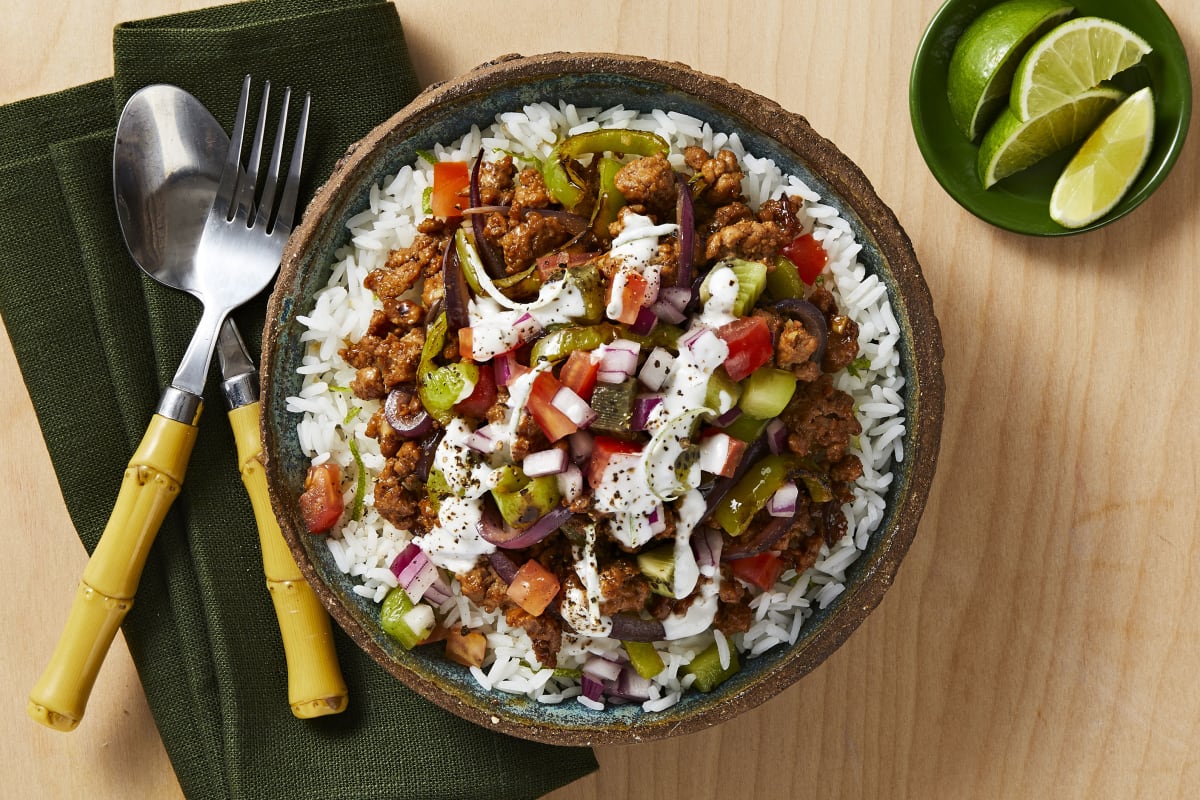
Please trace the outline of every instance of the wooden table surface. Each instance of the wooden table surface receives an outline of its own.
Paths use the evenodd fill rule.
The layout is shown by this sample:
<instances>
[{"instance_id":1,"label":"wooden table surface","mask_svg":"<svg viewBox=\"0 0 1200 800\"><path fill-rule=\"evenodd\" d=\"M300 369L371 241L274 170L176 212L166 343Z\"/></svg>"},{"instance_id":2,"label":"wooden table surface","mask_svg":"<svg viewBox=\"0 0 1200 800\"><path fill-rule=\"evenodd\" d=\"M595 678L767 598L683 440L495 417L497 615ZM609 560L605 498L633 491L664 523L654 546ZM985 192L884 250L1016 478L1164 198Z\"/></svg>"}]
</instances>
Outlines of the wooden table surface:
<instances>
[{"instance_id":1,"label":"wooden table surface","mask_svg":"<svg viewBox=\"0 0 1200 800\"><path fill-rule=\"evenodd\" d=\"M934 298L945 340L947 403L939 469L921 529L897 580L878 610L825 665L773 700L716 729L669 742L597 749L601 771L551 795L554 800L626 797L1055 798L1200 797L1200 424L1196 413L1200 250L1196 181L1200 166L1200 131L1195 130L1170 179L1138 212L1097 233L1053 241L1011 235L978 221L945 195L925 168L908 124L907 81L912 53L939 0L787 0L578 4L545 0L494 2L469 25L428 3L398 2L421 82L441 81L502 53L571 50L613 51L676 60L737 82L803 114L860 165L911 235ZM0 797L123 799L181 797L126 648L118 642L100 675L83 727L69 735L50 732L25 719L26 695L49 656L85 559L66 512L9 344L0 335L0 479L10 548L0 567L6 611L0 663ZM204 0L0 0L0 103L111 75L110 29L116 22L209 4ZM1162 0L1196 63L1200 61L1200 8L1191 0Z\"/></svg>"}]
</instances>

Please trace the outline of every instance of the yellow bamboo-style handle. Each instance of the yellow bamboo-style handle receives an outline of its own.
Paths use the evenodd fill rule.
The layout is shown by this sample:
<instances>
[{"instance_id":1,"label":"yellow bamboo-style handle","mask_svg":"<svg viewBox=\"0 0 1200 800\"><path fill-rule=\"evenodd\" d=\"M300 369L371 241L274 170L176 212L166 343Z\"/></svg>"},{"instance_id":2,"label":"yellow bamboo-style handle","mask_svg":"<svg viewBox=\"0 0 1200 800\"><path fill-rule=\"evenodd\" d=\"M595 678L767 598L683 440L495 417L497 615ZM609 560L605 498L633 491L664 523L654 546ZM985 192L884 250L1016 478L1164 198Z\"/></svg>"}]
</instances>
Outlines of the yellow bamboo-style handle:
<instances>
[{"instance_id":1,"label":"yellow bamboo-style handle","mask_svg":"<svg viewBox=\"0 0 1200 800\"><path fill-rule=\"evenodd\" d=\"M84 571L64 629L50 661L31 692L26 712L36 721L59 731L72 731L81 720L100 666L122 621L130 607L151 546L170 505L178 495L197 432L197 427L155 414L128 466L113 511L99 542Z\"/></svg>"},{"instance_id":2,"label":"yellow bamboo-style handle","mask_svg":"<svg viewBox=\"0 0 1200 800\"><path fill-rule=\"evenodd\" d=\"M259 425L259 402L233 409L229 415L237 446L240 470L253 507L259 531L266 581L278 619L288 671L288 699L294 715L301 719L341 713L348 706L348 693L336 655L329 616L300 571L284 539L270 504L264 470L261 461L261 439Z\"/></svg>"}]
</instances>

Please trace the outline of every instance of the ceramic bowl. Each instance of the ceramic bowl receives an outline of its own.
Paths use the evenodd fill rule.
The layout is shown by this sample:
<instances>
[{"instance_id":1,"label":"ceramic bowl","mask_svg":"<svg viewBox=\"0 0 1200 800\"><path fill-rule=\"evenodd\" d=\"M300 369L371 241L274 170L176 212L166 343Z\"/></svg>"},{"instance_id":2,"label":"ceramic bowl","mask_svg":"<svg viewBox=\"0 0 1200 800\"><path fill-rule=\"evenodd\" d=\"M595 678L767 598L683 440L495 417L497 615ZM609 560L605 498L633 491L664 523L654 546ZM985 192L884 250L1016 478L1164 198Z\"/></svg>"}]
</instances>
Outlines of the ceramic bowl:
<instances>
[{"instance_id":1,"label":"ceramic bowl","mask_svg":"<svg viewBox=\"0 0 1200 800\"><path fill-rule=\"evenodd\" d=\"M977 173L978 144L969 142L952 120L946 93L948 64L960 35L979 14L1002 0L947 0L930 22L917 49L910 76L910 114L915 137L929 169L947 192L967 210L995 226L1018 233L1043 236L1064 236L1092 231L1127 215L1145 201L1164 180L1180 154L1187 133L1191 111L1191 82L1186 54L1178 34L1167 15L1154 0L1071 0L1078 16L1099 16L1121 23L1145 38L1154 49L1141 63L1117 76L1111 83L1129 92L1145 86L1152 87L1156 103L1155 140L1147 165L1116 207L1091 225L1073 229L1064 228L1050 218L1048 208L1053 185L1077 147L1071 147L984 190Z\"/></svg>"},{"instance_id":2,"label":"ceramic bowl","mask_svg":"<svg viewBox=\"0 0 1200 800\"><path fill-rule=\"evenodd\" d=\"M741 88L676 64L604 54L556 54L525 58L511 57L483 66L458 79L432 87L349 150L326 185L317 194L287 246L279 279L270 301L263 353L263 429L266 469L274 507L293 554L335 620L369 654L396 677L432 701L465 718L525 738L556 744L629 743L687 733L721 722L772 697L826 659L880 602L915 534L935 468L943 406L942 347L930 295L908 239L893 213L879 198L862 172L830 142L816 134L803 118ZM583 106L674 109L711 122L715 130L738 131L747 150L771 158L786 171L800 176L849 220L864 247L859 259L886 284L902 333L902 367L906 375L907 432L904 439L905 458L887 495L886 517L864 555L849 570L845 593L806 622L797 642L747 661L742 671L710 694L688 693L679 704L661 713L646 713L635 703L596 713L575 702L544 706L522 697L483 691L464 668L445 659L438 645L406 651L381 631L377 606L353 593L350 580L338 570L321 538L306 534L297 506L308 464L294 430L299 417L286 411L286 398L299 392L303 326L296 319L311 310L314 294L327 283L335 250L346 242L345 221L367 207L369 187L418 157L417 151L457 139L474 125L489 125L496 114L535 101L561 99Z\"/></svg>"}]
</instances>

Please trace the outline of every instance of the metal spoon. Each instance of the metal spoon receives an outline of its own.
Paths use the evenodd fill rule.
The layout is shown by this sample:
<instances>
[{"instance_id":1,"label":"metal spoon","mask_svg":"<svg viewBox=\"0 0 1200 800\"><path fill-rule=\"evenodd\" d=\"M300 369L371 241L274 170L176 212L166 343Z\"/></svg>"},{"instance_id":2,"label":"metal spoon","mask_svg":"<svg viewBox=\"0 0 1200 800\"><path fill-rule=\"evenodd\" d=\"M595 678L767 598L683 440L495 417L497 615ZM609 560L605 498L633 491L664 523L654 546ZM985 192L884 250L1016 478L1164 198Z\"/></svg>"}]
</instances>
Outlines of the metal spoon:
<instances>
[{"instance_id":1,"label":"metal spoon","mask_svg":"<svg viewBox=\"0 0 1200 800\"><path fill-rule=\"evenodd\" d=\"M119 122L114 155L114 190L118 216L128 249L139 266L157 282L197 295L194 258L216 190L229 145L228 136L213 116L191 95L175 86L157 85L144 88L129 100ZM225 381L223 385L237 444L239 465L258 523L266 577L280 626L289 672L288 700L296 717L312 717L341 712L346 706L347 691L335 655L329 618L294 562L271 509L261 462L257 373L232 320L227 318L220 331L217 349ZM98 616L93 625L70 626L31 697L30 714L38 721L65 731L77 726L101 660L131 600Z\"/></svg>"}]
</instances>

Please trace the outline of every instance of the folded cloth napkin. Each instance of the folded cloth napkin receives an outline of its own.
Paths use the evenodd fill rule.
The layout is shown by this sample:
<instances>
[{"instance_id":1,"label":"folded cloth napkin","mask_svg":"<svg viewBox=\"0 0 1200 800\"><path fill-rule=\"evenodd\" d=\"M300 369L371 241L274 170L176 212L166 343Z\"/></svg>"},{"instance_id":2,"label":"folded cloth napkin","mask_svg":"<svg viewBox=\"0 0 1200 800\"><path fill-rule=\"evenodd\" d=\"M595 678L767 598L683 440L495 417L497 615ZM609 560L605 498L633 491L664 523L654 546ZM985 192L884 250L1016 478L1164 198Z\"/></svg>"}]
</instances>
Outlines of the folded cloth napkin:
<instances>
[{"instance_id":1,"label":"folded cloth napkin","mask_svg":"<svg viewBox=\"0 0 1200 800\"><path fill-rule=\"evenodd\" d=\"M105 525L124 469L200 317L200 303L143 277L126 254L114 210L110 165L116 118L126 99L140 87L155 82L175 83L196 95L229 128L243 74L313 92L305 196L325 179L346 147L411 99L418 88L395 7L382 0L261 0L120 25L114 32L114 78L0 108L0 306L72 519L89 553ZM591 751L538 745L491 732L461 720L407 690L336 630L339 656L352 700L342 715L304 721L292 717L287 701L285 661L262 571L253 516L236 470L234 444L213 375L185 485L152 550L124 631L159 729L185 794L192 798L523 798L541 795L596 768ZM235 314L254 351L259 347L265 301L262 296Z\"/></svg>"}]
</instances>

